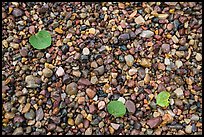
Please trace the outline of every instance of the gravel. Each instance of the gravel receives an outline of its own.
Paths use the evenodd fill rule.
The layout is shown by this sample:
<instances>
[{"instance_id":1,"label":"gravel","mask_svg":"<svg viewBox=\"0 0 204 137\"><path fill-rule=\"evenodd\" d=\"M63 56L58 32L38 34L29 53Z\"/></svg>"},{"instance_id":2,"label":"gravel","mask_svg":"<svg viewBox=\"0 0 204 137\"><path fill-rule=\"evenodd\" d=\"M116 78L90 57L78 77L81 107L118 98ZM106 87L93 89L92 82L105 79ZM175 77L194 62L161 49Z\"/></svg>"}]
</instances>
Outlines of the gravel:
<instances>
[{"instance_id":1,"label":"gravel","mask_svg":"<svg viewBox=\"0 0 204 137\"><path fill-rule=\"evenodd\" d=\"M202 134L202 40L202 2L99 2L95 3L85 2L2 2L2 107L2 135L195 135ZM51 46L41 50L34 48L29 41L29 38L41 30L47 30L51 36ZM108 103L114 100L122 101L126 108L126 114L120 117L116 117L106 110ZM157 104L156 96L163 91L170 92L169 106L162 107Z\"/></svg>"}]
</instances>

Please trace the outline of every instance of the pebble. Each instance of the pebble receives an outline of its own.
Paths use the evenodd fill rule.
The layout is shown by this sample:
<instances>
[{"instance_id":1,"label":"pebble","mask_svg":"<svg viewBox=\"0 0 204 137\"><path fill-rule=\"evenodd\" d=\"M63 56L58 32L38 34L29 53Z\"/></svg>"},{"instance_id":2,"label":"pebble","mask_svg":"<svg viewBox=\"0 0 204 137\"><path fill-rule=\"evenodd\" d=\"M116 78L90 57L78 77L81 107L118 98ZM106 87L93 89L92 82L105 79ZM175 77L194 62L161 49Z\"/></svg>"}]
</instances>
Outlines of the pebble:
<instances>
[{"instance_id":1,"label":"pebble","mask_svg":"<svg viewBox=\"0 0 204 137\"><path fill-rule=\"evenodd\" d=\"M131 67L133 65L134 61L134 57L131 55L126 55L125 58L126 64Z\"/></svg>"},{"instance_id":2,"label":"pebble","mask_svg":"<svg viewBox=\"0 0 204 137\"><path fill-rule=\"evenodd\" d=\"M11 110L12 106L13 105L9 102L7 102L3 104L3 107L6 112L9 112Z\"/></svg>"},{"instance_id":3,"label":"pebble","mask_svg":"<svg viewBox=\"0 0 204 137\"><path fill-rule=\"evenodd\" d=\"M96 110L96 108L94 104L90 104L92 105L89 105L89 111L92 115Z\"/></svg>"},{"instance_id":4,"label":"pebble","mask_svg":"<svg viewBox=\"0 0 204 137\"><path fill-rule=\"evenodd\" d=\"M97 62L96 61L92 61L94 62L91 62L91 67L93 68L97 68L98 66Z\"/></svg>"},{"instance_id":5,"label":"pebble","mask_svg":"<svg viewBox=\"0 0 204 137\"><path fill-rule=\"evenodd\" d=\"M149 128L154 128L158 126L158 124L159 126L162 121L162 118L160 117L155 117L157 118L152 118L148 120L147 119L147 124L151 127Z\"/></svg>"},{"instance_id":6,"label":"pebble","mask_svg":"<svg viewBox=\"0 0 204 137\"><path fill-rule=\"evenodd\" d=\"M170 51L170 45L168 44L162 44L161 48L164 53L169 53Z\"/></svg>"},{"instance_id":7,"label":"pebble","mask_svg":"<svg viewBox=\"0 0 204 137\"><path fill-rule=\"evenodd\" d=\"M157 18L158 17L160 19L165 19L170 15L168 14L158 14Z\"/></svg>"},{"instance_id":8,"label":"pebble","mask_svg":"<svg viewBox=\"0 0 204 137\"><path fill-rule=\"evenodd\" d=\"M72 74L77 77L81 77L81 72L78 70L74 70L73 69Z\"/></svg>"},{"instance_id":9,"label":"pebble","mask_svg":"<svg viewBox=\"0 0 204 137\"><path fill-rule=\"evenodd\" d=\"M56 74L59 78L60 77L65 75L64 69L61 67L59 67L56 72Z\"/></svg>"},{"instance_id":10,"label":"pebble","mask_svg":"<svg viewBox=\"0 0 204 137\"><path fill-rule=\"evenodd\" d=\"M121 97L119 97L117 101L121 101L124 105L126 101L125 98Z\"/></svg>"},{"instance_id":11,"label":"pebble","mask_svg":"<svg viewBox=\"0 0 204 137\"><path fill-rule=\"evenodd\" d=\"M78 91L77 86L77 84L73 82L69 84L66 86L66 93L69 95L76 95Z\"/></svg>"},{"instance_id":12,"label":"pebble","mask_svg":"<svg viewBox=\"0 0 204 137\"><path fill-rule=\"evenodd\" d=\"M176 93L177 97L180 97L184 95L182 94L184 94L182 89L180 88L178 88L173 92Z\"/></svg>"},{"instance_id":13,"label":"pebble","mask_svg":"<svg viewBox=\"0 0 204 137\"><path fill-rule=\"evenodd\" d=\"M149 38L151 38L154 34L155 33L149 30L143 30L141 34L140 33L140 37Z\"/></svg>"},{"instance_id":14,"label":"pebble","mask_svg":"<svg viewBox=\"0 0 204 137\"><path fill-rule=\"evenodd\" d=\"M31 88L36 88L40 86L37 84L38 78L33 76L34 75L27 75L25 78L25 83L26 81L27 85L26 87Z\"/></svg>"},{"instance_id":15,"label":"pebble","mask_svg":"<svg viewBox=\"0 0 204 137\"><path fill-rule=\"evenodd\" d=\"M185 132L189 134L193 133L192 132L192 126L191 125L187 125L185 129Z\"/></svg>"},{"instance_id":16,"label":"pebble","mask_svg":"<svg viewBox=\"0 0 204 137\"><path fill-rule=\"evenodd\" d=\"M125 41L130 39L130 37L128 33L124 33L126 34L122 34L117 38L121 41Z\"/></svg>"},{"instance_id":17,"label":"pebble","mask_svg":"<svg viewBox=\"0 0 204 137\"><path fill-rule=\"evenodd\" d=\"M48 131L52 131L56 129L56 124L52 123L48 124L48 128L47 126Z\"/></svg>"},{"instance_id":18,"label":"pebble","mask_svg":"<svg viewBox=\"0 0 204 137\"><path fill-rule=\"evenodd\" d=\"M85 135L92 135L92 128L90 126L89 128L87 128L86 132L85 130Z\"/></svg>"},{"instance_id":19,"label":"pebble","mask_svg":"<svg viewBox=\"0 0 204 137\"><path fill-rule=\"evenodd\" d=\"M83 123L83 118L82 114L78 114L75 119L74 123L77 125L79 125L82 121Z\"/></svg>"},{"instance_id":20,"label":"pebble","mask_svg":"<svg viewBox=\"0 0 204 137\"><path fill-rule=\"evenodd\" d=\"M24 114L24 117L29 120L31 120L35 118L35 113L33 109L30 109L30 111Z\"/></svg>"},{"instance_id":21,"label":"pebble","mask_svg":"<svg viewBox=\"0 0 204 137\"><path fill-rule=\"evenodd\" d=\"M165 65L162 63L158 63L158 69L161 70L165 70Z\"/></svg>"},{"instance_id":22,"label":"pebble","mask_svg":"<svg viewBox=\"0 0 204 137\"><path fill-rule=\"evenodd\" d=\"M136 109L135 107L135 103L130 100L127 100L125 104L125 106L126 106L128 111L131 113L135 113Z\"/></svg>"},{"instance_id":23,"label":"pebble","mask_svg":"<svg viewBox=\"0 0 204 137\"><path fill-rule=\"evenodd\" d=\"M183 66L183 65L182 61L178 60L176 60L175 63L176 67L179 68L182 66Z\"/></svg>"},{"instance_id":24,"label":"pebble","mask_svg":"<svg viewBox=\"0 0 204 137\"><path fill-rule=\"evenodd\" d=\"M93 84L97 84L98 80L97 76L92 76L91 79L91 83Z\"/></svg>"},{"instance_id":25,"label":"pebble","mask_svg":"<svg viewBox=\"0 0 204 137\"><path fill-rule=\"evenodd\" d=\"M179 42L178 38L174 35L172 38L172 40L175 44Z\"/></svg>"},{"instance_id":26,"label":"pebble","mask_svg":"<svg viewBox=\"0 0 204 137\"><path fill-rule=\"evenodd\" d=\"M145 70L143 68L139 68L138 72L138 76L142 79L144 79L145 75Z\"/></svg>"},{"instance_id":27,"label":"pebble","mask_svg":"<svg viewBox=\"0 0 204 137\"><path fill-rule=\"evenodd\" d=\"M60 28L55 28L55 31L60 34L63 34L63 30Z\"/></svg>"},{"instance_id":28,"label":"pebble","mask_svg":"<svg viewBox=\"0 0 204 137\"><path fill-rule=\"evenodd\" d=\"M86 89L86 95L87 93L88 97L92 99L93 97L94 99L94 97L96 94L97 93L93 90L89 88Z\"/></svg>"},{"instance_id":29,"label":"pebble","mask_svg":"<svg viewBox=\"0 0 204 137\"><path fill-rule=\"evenodd\" d=\"M131 76L137 73L137 69L134 67L132 68L128 71L128 74Z\"/></svg>"},{"instance_id":30,"label":"pebble","mask_svg":"<svg viewBox=\"0 0 204 137\"><path fill-rule=\"evenodd\" d=\"M4 115L6 119L13 119L15 115L15 114L11 112L6 112L8 113L4 113L6 114Z\"/></svg>"},{"instance_id":31,"label":"pebble","mask_svg":"<svg viewBox=\"0 0 204 137\"><path fill-rule=\"evenodd\" d=\"M192 114L191 119L193 121L198 121L199 120L199 116L194 114Z\"/></svg>"},{"instance_id":32,"label":"pebble","mask_svg":"<svg viewBox=\"0 0 204 137\"><path fill-rule=\"evenodd\" d=\"M139 16L135 18L135 23L138 24L144 24L145 22L144 18L140 15Z\"/></svg>"},{"instance_id":33,"label":"pebble","mask_svg":"<svg viewBox=\"0 0 204 137\"><path fill-rule=\"evenodd\" d=\"M20 52L20 53L22 57L26 57L28 54L28 53L27 49L23 48L25 49L21 49Z\"/></svg>"},{"instance_id":34,"label":"pebble","mask_svg":"<svg viewBox=\"0 0 204 137\"><path fill-rule=\"evenodd\" d=\"M30 103L26 103L26 104L23 109L21 113L26 113L30 110L31 104Z\"/></svg>"},{"instance_id":35,"label":"pebble","mask_svg":"<svg viewBox=\"0 0 204 137\"><path fill-rule=\"evenodd\" d=\"M166 65L170 65L170 59L169 58L165 58L164 61L165 66Z\"/></svg>"},{"instance_id":36,"label":"pebble","mask_svg":"<svg viewBox=\"0 0 204 137\"><path fill-rule=\"evenodd\" d=\"M94 35L96 32L95 28L90 28L89 31L89 33Z\"/></svg>"},{"instance_id":37,"label":"pebble","mask_svg":"<svg viewBox=\"0 0 204 137\"><path fill-rule=\"evenodd\" d=\"M24 131L23 133L23 128L21 127L17 127L19 128L16 128L12 134L13 135L23 135Z\"/></svg>"},{"instance_id":38,"label":"pebble","mask_svg":"<svg viewBox=\"0 0 204 137\"><path fill-rule=\"evenodd\" d=\"M78 84L87 85L87 86L91 85L91 83L88 79L82 78L80 78L78 82Z\"/></svg>"},{"instance_id":39,"label":"pebble","mask_svg":"<svg viewBox=\"0 0 204 137\"><path fill-rule=\"evenodd\" d=\"M21 17L23 15L23 11L22 10L18 8L14 8L12 13L14 16L15 17Z\"/></svg>"},{"instance_id":40,"label":"pebble","mask_svg":"<svg viewBox=\"0 0 204 137\"><path fill-rule=\"evenodd\" d=\"M78 104L83 104L85 101L85 97L79 97L78 100Z\"/></svg>"},{"instance_id":41,"label":"pebble","mask_svg":"<svg viewBox=\"0 0 204 137\"><path fill-rule=\"evenodd\" d=\"M68 120L68 124L72 126L74 125L74 120L70 118Z\"/></svg>"},{"instance_id":42,"label":"pebble","mask_svg":"<svg viewBox=\"0 0 204 137\"><path fill-rule=\"evenodd\" d=\"M200 53L196 53L195 59L198 61L202 61L202 55Z\"/></svg>"},{"instance_id":43,"label":"pebble","mask_svg":"<svg viewBox=\"0 0 204 137\"><path fill-rule=\"evenodd\" d=\"M82 49L84 50L82 51L83 55L89 55L90 53L89 48L86 47Z\"/></svg>"},{"instance_id":44,"label":"pebble","mask_svg":"<svg viewBox=\"0 0 204 137\"><path fill-rule=\"evenodd\" d=\"M42 107L41 107L37 110L36 111L36 121L41 121L43 119L44 115L44 113Z\"/></svg>"},{"instance_id":45,"label":"pebble","mask_svg":"<svg viewBox=\"0 0 204 137\"><path fill-rule=\"evenodd\" d=\"M151 63L149 59L143 58L142 57L140 64L141 66L146 67L150 67L151 65Z\"/></svg>"},{"instance_id":46,"label":"pebble","mask_svg":"<svg viewBox=\"0 0 204 137\"><path fill-rule=\"evenodd\" d=\"M53 75L53 71L52 70L48 68L44 68L42 71L43 75L44 76L48 78L49 78Z\"/></svg>"},{"instance_id":47,"label":"pebble","mask_svg":"<svg viewBox=\"0 0 204 137\"><path fill-rule=\"evenodd\" d=\"M111 126L116 130L118 130L120 126L120 124L111 123Z\"/></svg>"},{"instance_id":48,"label":"pebble","mask_svg":"<svg viewBox=\"0 0 204 137\"><path fill-rule=\"evenodd\" d=\"M104 102L106 101L100 101L98 104L98 109L101 110L104 108L105 108L106 103Z\"/></svg>"}]
</instances>

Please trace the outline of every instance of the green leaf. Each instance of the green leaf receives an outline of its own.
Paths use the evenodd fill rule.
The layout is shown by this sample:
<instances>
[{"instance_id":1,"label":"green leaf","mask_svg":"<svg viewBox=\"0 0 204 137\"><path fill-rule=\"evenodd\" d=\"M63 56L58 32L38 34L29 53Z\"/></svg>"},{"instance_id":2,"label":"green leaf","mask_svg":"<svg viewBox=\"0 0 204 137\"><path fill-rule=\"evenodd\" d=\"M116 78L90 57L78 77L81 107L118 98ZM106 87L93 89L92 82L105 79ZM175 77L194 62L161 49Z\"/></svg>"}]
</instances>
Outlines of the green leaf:
<instances>
[{"instance_id":1,"label":"green leaf","mask_svg":"<svg viewBox=\"0 0 204 137\"><path fill-rule=\"evenodd\" d=\"M50 46L51 44L51 37L50 33L44 30L39 31L36 35L32 35L29 39L30 44L35 48L38 49L44 49Z\"/></svg>"},{"instance_id":2,"label":"green leaf","mask_svg":"<svg viewBox=\"0 0 204 137\"><path fill-rule=\"evenodd\" d=\"M159 93L156 98L156 102L159 106L164 107L170 106L169 105L169 101L170 93L166 91L163 91Z\"/></svg>"},{"instance_id":3,"label":"green leaf","mask_svg":"<svg viewBox=\"0 0 204 137\"><path fill-rule=\"evenodd\" d=\"M126 111L126 108L124 104L120 101L111 101L107 106L107 108L108 112L116 117L123 117L121 116L125 115Z\"/></svg>"}]
</instances>

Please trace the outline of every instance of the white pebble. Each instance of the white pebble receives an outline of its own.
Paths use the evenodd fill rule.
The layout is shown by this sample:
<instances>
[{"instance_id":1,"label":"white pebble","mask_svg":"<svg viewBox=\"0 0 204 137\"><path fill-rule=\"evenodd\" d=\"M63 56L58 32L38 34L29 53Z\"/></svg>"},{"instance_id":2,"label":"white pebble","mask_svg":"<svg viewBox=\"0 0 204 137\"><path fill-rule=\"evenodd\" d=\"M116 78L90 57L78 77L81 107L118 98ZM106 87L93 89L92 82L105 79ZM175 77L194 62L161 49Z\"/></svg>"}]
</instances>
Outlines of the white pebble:
<instances>
[{"instance_id":1,"label":"white pebble","mask_svg":"<svg viewBox=\"0 0 204 137\"><path fill-rule=\"evenodd\" d=\"M126 101L123 97L120 97L119 96L118 101L121 101L124 105Z\"/></svg>"},{"instance_id":2,"label":"white pebble","mask_svg":"<svg viewBox=\"0 0 204 137\"><path fill-rule=\"evenodd\" d=\"M89 49L86 47L85 47L82 52L84 56L85 55L89 55L90 53Z\"/></svg>"}]
</instances>

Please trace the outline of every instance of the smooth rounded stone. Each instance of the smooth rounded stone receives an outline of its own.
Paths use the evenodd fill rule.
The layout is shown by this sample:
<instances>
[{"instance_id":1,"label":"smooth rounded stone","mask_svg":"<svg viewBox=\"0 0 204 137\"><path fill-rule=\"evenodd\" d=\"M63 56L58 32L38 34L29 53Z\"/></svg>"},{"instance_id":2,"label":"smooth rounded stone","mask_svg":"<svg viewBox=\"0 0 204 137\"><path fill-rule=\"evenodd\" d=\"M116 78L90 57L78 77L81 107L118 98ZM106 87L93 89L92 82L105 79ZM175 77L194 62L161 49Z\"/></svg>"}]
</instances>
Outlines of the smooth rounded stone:
<instances>
[{"instance_id":1,"label":"smooth rounded stone","mask_svg":"<svg viewBox=\"0 0 204 137\"><path fill-rule=\"evenodd\" d=\"M68 120L68 124L72 126L74 125L74 120L70 118Z\"/></svg>"},{"instance_id":2,"label":"smooth rounded stone","mask_svg":"<svg viewBox=\"0 0 204 137\"><path fill-rule=\"evenodd\" d=\"M69 50L69 46L67 45L63 45L61 48L63 54L66 54Z\"/></svg>"},{"instance_id":3,"label":"smooth rounded stone","mask_svg":"<svg viewBox=\"0 0 204 137\"><path fill-rule=\"evenodd\" d=\"M23 135L23 128L21 127L17 127L19 128L16 128L12 134L13 135Z\"/></svg>"},{"instance_id":4,"label":"smooth rounded stone","mask_svg":"<svg viewBox=\"0 0 204 137\"><path fill-rule=\"evenodd\" d=\"M132 66L134 63L134 57L131 55L126 55L125 58L126 63L128 66Z\"/></svg>"},{"instance_id":5,"label":"smooth rounded stone","mask_svg":"<svg viewBox=\"0 0 204 137\"><path fill-rule=\"evenodd\" d=\"M65 75L64 69L61 67L59 67L56 72L56 75L59 77Z\"/></svg>"},{"instance_id":6,"label":"smooth rounded stone","mask_svg":"<svg viewBox=\"0 0 204 137\"><path fill-rule=\"evenodd\" d=\"M27 119L31 120L35 118L35 113L33 109L30 109L30 111L24 114L24 117Z\"/></svg>"},{"instance_id":7,"label":"smooth rounded stone","mask_svg":"<svg viewBox=\"0 0 204 137\"><path fill-rule=\"evenodd\" d=\"M34 27L33 25L29 27L29 33L34 34L35 32L35 25Z\"/></svg>"},{"instance_id":8,"label":"smooth rounded stone","mask_svg":"<svg viewBox=\"0 0 204 137\"><path fill-rule=\"evenodd\" d=\"M85 130L85 135L92 135L92 128L90 126L89 128L87 128L86 132Z\"/></svg>"},{"instance_id":9,"label":"smooth rounded stone","mask_svg":"<svg viewBox=\"0 0 204 137\"><path fill-rule=\"evenodd\" d=\"M182 77L181 77L178 76L174 77L175 82L179 85L184 85L185 83L182 78Z\"/></svg>"},{"instance_id":10,"label":"smooth rounded stone","mask_svg":"<svg viewBox=\"0 0 204 137\"><path fill-rule=\"evenodd\" d=\"M182 94L184 94L182 89L181 88L177 88L174 92L174 94L175 92L178 98L182 96L184 95Z\"/></svg>"},{"instance_id":11,"label":"smooth rounded stone","mask_svg":"<svg viewBox=\"0 0 204 137\"><path fill-rule=\"evenodd\" d=\"M144 79L144 78L146 74L144 69L143 68L139 68L138 72L138 76L142 79Z\"/></svg>"},{"instance_id":12,"label":"smooth rounded stone","mask_svg":"<svg viewBox=\"0 0 204 137\"><path fill-rule=\"evenodd\" d=\"M110 125L116 130L118 130L120 126L120 124L111 123Z\"/></svg>"},{"instance_id":13,"label":"smooth rounded stone","mask_svg":"<svg viewBox=\"0 0 204 137\"><path fill-rule=\"evenodd\" d=\"M160 19L165 19L170 15L168 14L158 14L157 18L158 17Z\"/></svg>"},{"instance_id":14,"label":"smooth rounded stone","mask_svg":"<svg viewBox=\"0 0 204 137\"><path fill-rule=\"evenodd\" d=\"M160 117L155 117L157 118L152 118L148 120L147 119L147 124L151 127L149 128L154 128L158 126L162 121L162 118Z\"/></svg>"},{"instance_id":15,"label":"smooth rounded stone","mask_svg":"<svg viewBox=\"0 0 204 137\"><path fill-rule=\"evenodd\" d=\"M85 101L85 97L79 97L77 102L79 103L77 104L83 104Z\"/></svg>"},{"instance_id":16,"label":"smooth rounded stone","mask_svg":"<svg viewBox=\"0 0 204 137\"><path fill-rule=\"evenodd\" d=\"M96 110L96 108L94 104L92 104L87 107L89 107L89 111L92 115Z\"/></svg>"},{"instance_id":17,"label":"smooth rounded stone","mask_svg":"<svg viewBox=\"0 0 204 137\"><path fill-rule=\"evenodd\" d=\"M81 77L81 72L78 70L73 70L72 72L72 76L73 75L77 77Z\"/></svg>"},{"instance_id":18,"label":"smooth rounded stone","mask_svg":"<svg viewBox=\"0 0 204 137\"><path fill-rule=\"evenodd\" d=\"M172 30L173 29L173 25L174 24L170 23L168 24L167 25L167 30Z\"/></svg>"},{"instance_id":19,"label":"smooth rounded stone","mask_svg":"<svg viewBox=\"0 0 204 137\"><path fill-rule=\"evenodd\" d=\"M169 58L165 58L164 61L165 66L166 65L170 65L170 59Z\"/></svg>"},{"instance_id":20,"label":"smooth rounded stone","mask_svg":"<svg viewBox=\"0 0 204 137\"><path fill-rule=\"evenodd\" d=\"M172 40L175 44L179 42L178 38L174 35L172 38Z\"/></svg>"},{"instance_id":21,"label":"smooth rounded stone","mask_svg":"<svg viewBox=\"0 0 204 137\"><path fill-rule=\"evenodd\" d=\"M82 114L78 114L75 119L75 121L74 121L76 125L79 125L82 121L83 123L83 115Z\"/></svg>"},{"instance_id":22,"label":"smooth rounded stone","mask_svg":"<svg viewBox=\"0 0 204 137\"><path fill-rule=\"evenodd\" d=\"M179 107L183 105L183 101L179 99L175 99L174 101L175 105Z\"/></svg>"},{"instance_id":23,"label":"smooth rounded stone","mask_svg":"<svg viewBox=\"0 0 204 137\"><path fill-rule=\"evenodd\" d=\"M66 93L69 95L76 95L78 91L77 86L77 84L73 82L69 84L66 86Z\"/></svg>"},{"instance_id":24,"label":"smooth rounded stone","mask_svg":"<svg viewBox=\"0 0 204 137\"><path fill-rule=\"evenodd\" d=\"M94 35L96 32L95 28L90 28L89 31L89 33Z\"/></svg>"},{"instance_id":25,"label":"smooth rounded stone","mask_svg":"<svg viewBox=\"0 0 204 137\"><path fill-rule=\"evenodd\" d=\"M12 106L11 102L5 102L7 103L3 103L3 107L6 112L9 112L11 110Z\"/></svg>"},{"instance_id":26,"label":"smooth rounded stone","mask_svg":"<svg viewBox=\"0 0 204 137\"><path fill-rule=\"evenodd\" d=\"M15 17L19 17L23 15L23 11L22 10L18 8L14 8L12 13L14 16Z\"/></svg>"},{"instance_id":27,"label":"smooth rounded stone","mask_svg":"<svg viewBox=\"0 0 204 137\"><path fill-rule=\"evenodd\" d=\"M98 78L96 76L92 76L91 79L91 83L93 84L97 84L98 82Z\"/></svg>"},{"instance_id":28,"label":"smooth rounded stone","mask_svg":"<svg viewBox=\"0 0 204 137\"><path fill-rule=\"evenodd\" d=\"M185 132L189 134L193 133L192 132L192 126L191 125L187 125L185 129Z\"/></svg>"},{"instance_id":29,"label":"smooth rounded stone","mask_svg":"<svg viewBox=\"0 0 204 137\"><path fill-rule=\"evenodd\" d=\"M88 86L92 84L91 83L88 79L82 78L80 78L78 82L78 84L84 85Z\"/></svg>"},{"instance_id":30,"label":"smooth rounded stone","mask_svg":"<svg viewBox=\"0 0 204 137\"><path fill-rule=\"evenodd\" d=\"M43 52L38 52L36 56L36 57L40 59L41 58L45 55L44 54Z\"/></svg>"},{"instance_id":31,"label":"smooth rounded stone","mask_svg":"<svg viewBox=\"0 0 204 137\"><path fill-rule=\"evenodd\" d=\"M139 16L135 18L135 23L138 24L144 24L145 22L144 18L140 15Z\"/></svg>"},{"instance_id":32,"label":"smooth rounded stone","mask_svg":"<svg viewBox=\"0 0 204 137\"><path fill-rule=\"evenodd\" d=\"M25 87L32 88L36 88L41 86L38 84L37 85L38 78L32 75L29 75L25 77L25 81L27 84L27 86Z\"/></svg>"},{"instance_id":33,"label":"smooth rounded stone","mask_svg":"<svg viewBox=\"0 0 204 137\"><path fill-rule=\"evenodd\" d=\"M41 107L37 110L36 111L36 121L41 121L43 119L44 115L44 113L42 107Z\"/></svg>"},{"instance_id":34,"label":"smooth rounded stone","mask_svg":"<svg viewBox=\"0 0 204 137\"><path fill-rule=\"evenodd\" d=\"M26 50L25 48L20 50L20 54L22 57L26 57L28 54L27 48Z\"/></svg>"},{"instance_id":35,"label":"smooth rounded stone","mask_svg":"<svg viewBox=\"0 0 204 137\"><path fill-rule=\"evenodd\" d=\"M26 104L23 109L21 113L23 114L28 112L30 110L31 104L30 103L26 103Z\"/></svg>"},{"instance_id":36,"label":"smooth rounded stone","mask_svg":"<svg viewBox=\"0 0 204 137\"><path fill-rule=\"evenodd\" d=\"M126 101L125 98L121 97L119 97L117 101L121 101L124 105Z\"/></svg>"},{"instance_id":37,"label":"smooth rounded stone","mask_svg":"<svg viewBox=\"0 0 204 137\"><path fill-rule=\"evenodd\" d=\"M56 129L56 124L52 123L48 124L47 130L50 131L52 131Z\"/></svg>"},{"instance_id":38,"label":"smooth rounded stone","mask_svg":"<svg viewBox=\"0 0 204 137\"><path fill-rule=\"evenodd\" d=\"M85 18L87 17L87 13L83 12L79 14L80 18L84 19Z\"/></svg>"},{"instance_id":39,"label":"smooth rounded stone","mask_svg":"<svg viewBox=\"0 0 204 137\"><path fill-rule=\"evenodd\" d=\"M43 75L44 76L48 78L49 78L53 75L53 71L52 70L48 68L44 68L42 71Z\"/></svg>"},{"instance_id":40,"label":"smooth rounded stone","mask_svg":"<svg viewBox=\"0 0 204 137\"><path fill-rule=\"evenodd\" d=\"M200 119L198 115L192 114L191 119L193 121L198 121Z\"/></svg>"},{"instance_id":41,"label":"smooth rounded stone","mask_svg":"<svg viewBox=\"0 0 204 137\"><path fill-rule=\"evenodd\" d=\"M134 102L130 101L132 100L127 100L125 104L125 105L127 109L130 113L135 113L136 109Z\"/></svg>"},{"instance_id":42,"label":"smooth rounded stone","mask_svg":"<svg viewBox=\"0 0 204 137\"><path fill-rule=\"evenodd\" d=\"M122 34L117 38L121 41L125 41L130 39L130 37L128 33L124 33L126 34Z\"/></svg>"},{"instance_id":43,"label":"smooth rounded stone","mask_svg":"<svg viewBox=\"0 0 204 137\"><path fill-rule=\"evenodd\" d=\"M179 68L182 66L183 66L183 65L182 61L178 60L176 60L175 63L176 67Z\"/></svg>"},{"instance_id":44,"label":"smooth rounded stone","mask_svg":"<svg viewBox=\"0 0 204 137\"><path fill-rule=\"evenodd\" d=\"M170 45L168 44L162 44L161 49L164 53L169 53L170 51Z\"/></svg>"},{"instance_id":45,"label":"smooth rounded stone","mask_svg":"<svg viewBox=\"0 0 204 137\"><path fill-rule=\"evenodd\" d=\"M93 90L89 88L87 88L86 91L87 96L92 99L96 94L97 93Z\"/></svg>"},{"instance_id":46,"label":"smooth rounded stone","mask_svg":"<svg viewBox=\"0 0 204 137\"><path fill-rule=\"evenodd\" d=\"M165 70L165 65L162 63L158 63L158 69L161 70Z\"/></svg>"},{"instance_id":47,"label":"smooth rounded stone","mask_svg":"<svg viewBox=\"0 0 204 137\"><path fill-rule=\"evenodd\" d=\"M149 30L143 30L141 34L140 33L140 37L147 38L151 38L154 34L155 33Z\"/></svg>"},{"instance_id":48,"label":"smooth rounded stone","mask_svg":"<svg viewBox=\"0 0 204 137\"><path fill-rule=\"evenodd\" d=\"M4 117L7 119L13 119L15 115L13 112L8 112L6 113L5 113Z\"/></svg>"},{"instance_id":49,"label":"smooth rounded stone","mask_svg":"<svg viewBox=\"0 0 204 137\"><path fill-rule=\"evenodd\" d=\"M106 104L105 101L100 101L98 104L98 109L101 110L104 108L105 108Z\"/></svg>"},{"instance_id":50,"label":"smooth rounded stone","mask_svg":"<svg viewBox=\"0 0 204 137\"><path fill-rule=\"evenodd\" d=\"M69 75L67 74L66 73L63 77L62 81L64 84L68 84L69 83L71 79Z\"/></svg>"},{"instance_id":51,"label":"smooth rounded stone","mask_svg":"<svg viewBox=\"0 0 204 137\"><path fill-rule=\"evenodd\" d=\"M137 69L133 67L134 68L131 68L128 72L129 75L131 76L137 73Z\"/></svg>"},{"instance_id":52,"label":"smooth rounded stone","mask_svg":"<svg viewBox=\"0 0 204 137\"><path fill-rule=\"evenodd\" d=\"M105 71L104 65L103 65L93 70L96 72L100 75L103 75Z\"/></svg>"},{"instance_id":53,"label":"smooth rounded stone","mask_svg":"<svg viewBox=\"0 0 204 137\"><path fill-rule=\"evenodd\" d=\"M146 67L150 67L151 65L151 63L149 59L143 58L142 57L140 64L141 66Z\"/></svg>"},{"instance_id":54,"label":"smooth rounded stone","mask_svg":"<svg viewBox=\"0 0 204 137\"><path fill-rule=\"evenodd\" d=\"M19 49L19 44L12 42L10 43L10 47L11 47L15 49Z\"/></svg>"},{"instance_id":55,"label":"smooth rounded stone","mask_svg":"<svg viewBox=\"0 0 204 137\"><path fill-rule=\"evenodd\" d=\"M90 52L89 48L86 47L82 49L84 50L82 51L83 55L89 55L90 53Z\"/></svg>"},{"instance_id":56,"label":"smooth rounded stone","mask_svg":"<svg viewBox=\"0 0 204 137\"><path fill-rule=\"evenodd\" d=\"M196 53L195 59L198 61L202 61L202 55L200 53Z\"/></svg>"},{"instance_id":57,"label":"smooth rounded stone","mask_svg":"<svg viewBox=\"0 0 204 137\"><path fill-rule=\"evenodd\" d=\"M98 66L97 62L96 61L92 61L94 62L91 62L91 67L93 68L97 68Z\"/></svg>"},{"instance_id":58,"label":"smooth rounded stone","mask_svg":"<svg viewBox=\"0 0 204 137\"><path fill-rule=\"evenodd\" d=\"M2 43L5 48L8 48L8 41L7 40L3 40Z\"/></svg>"}]
</instances>

